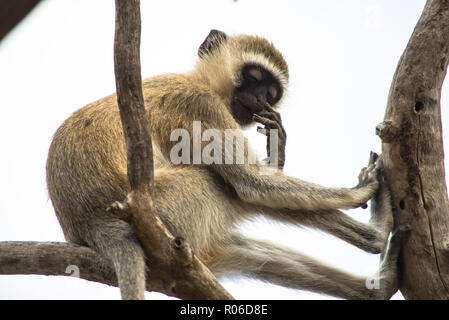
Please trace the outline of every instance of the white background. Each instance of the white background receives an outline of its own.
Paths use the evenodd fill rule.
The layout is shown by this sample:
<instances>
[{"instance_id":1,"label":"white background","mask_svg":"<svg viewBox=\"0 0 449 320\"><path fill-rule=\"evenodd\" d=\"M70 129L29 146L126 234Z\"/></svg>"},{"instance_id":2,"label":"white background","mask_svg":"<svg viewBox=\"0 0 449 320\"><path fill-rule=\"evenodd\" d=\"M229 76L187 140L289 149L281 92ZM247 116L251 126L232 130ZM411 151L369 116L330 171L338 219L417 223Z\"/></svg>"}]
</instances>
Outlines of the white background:
<instances>
[{"instance_id":1,"label":"white background","mask_svg":"<svg viewBox=\"0 0 449 320\"><path fill-rule=\"evenodd\" d=\"M383 120L389 87L397 64L425 4L425 0L322 0L308 1L240 0L236 3L231 0L148 1L142 0L142 76L147 77L162 73L187 71L193 66L198 48L212 27L230 33L247 33L261 35L273 42L284 54L289 64L291 78L289 92L281 111L288 135L285 173L328 186L351 187L356 184L359 171L366 163L371 149L380 153L380 141L374 132L377 124ZM68 0L46 0L0 44L0 195L0 240L65 241L48 198L45 181L45 162L51 138L57 128L72 112L86 104L115 91L113 65L114 1ZM243 228L254 237L268 239L310 254L328 263L354 273L367 275L377 270L378 256L365 253L337 239L321 233L265 221L244 224ZM119 299L119 292L117 288L66 277L20 276L0 276L0 299ZM223 280L224 285L237 299L326 299L330 297L269 285L258 281L235 277ZM263 155L265 144L264 138L252 127L247 134ZM443 127L447 130L449 89L446 83L442 99ZM368 210L357 209L349 213L364 222L369 218ZM167 298L160 294L147 294L148 299Z\"/></svg>"}]
</instances>

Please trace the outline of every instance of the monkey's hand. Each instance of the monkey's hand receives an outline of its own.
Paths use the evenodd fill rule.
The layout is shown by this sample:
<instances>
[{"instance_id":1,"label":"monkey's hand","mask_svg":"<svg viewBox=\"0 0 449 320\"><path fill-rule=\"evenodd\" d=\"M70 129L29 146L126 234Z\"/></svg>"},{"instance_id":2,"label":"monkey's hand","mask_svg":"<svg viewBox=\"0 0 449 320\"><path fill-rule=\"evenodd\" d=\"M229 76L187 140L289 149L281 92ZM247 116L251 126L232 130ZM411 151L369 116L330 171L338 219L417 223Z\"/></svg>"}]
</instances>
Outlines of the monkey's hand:
<instances>
[{"instance_id":1,"label":"monkey's hand","mask_svg":"<svg viewBox=\"0 0 449 320\"><path fill-rule=\"evenodd\" d=\"M257 127L257 131L267 136L267 153L268 159L270 164L273 164L277 156L277 165L278 169L282 170L284 166L285 162L285 155L286 139L287 137L286 132L283 126L280 114L273 109L267 102L264 110L261 114L253 114L253 120L264 125L264 128L260 127ZM270 133L272 129L277 130L277 136L275 136L277 139L277 150L275 149L275 154L271 154L271 137Z\"/></svg>"},{"instance_id":2,"label":"monkey's hand","mask_svg":"<svg viewBox=\"0 0 449 320\"><path fill-rule=\"evenodd\" d=\"M370 155L368 166L362 169L360 173L358 178L359 182L355 189L364 189L368 188L370 191L370 197L366 200L369 200L379 188L380 169L377 163L379 156L375 152L371 152ZM367 208L367 204L364 202L355 207L361 206L363 209Z\"/></svg>"}]
</instances>

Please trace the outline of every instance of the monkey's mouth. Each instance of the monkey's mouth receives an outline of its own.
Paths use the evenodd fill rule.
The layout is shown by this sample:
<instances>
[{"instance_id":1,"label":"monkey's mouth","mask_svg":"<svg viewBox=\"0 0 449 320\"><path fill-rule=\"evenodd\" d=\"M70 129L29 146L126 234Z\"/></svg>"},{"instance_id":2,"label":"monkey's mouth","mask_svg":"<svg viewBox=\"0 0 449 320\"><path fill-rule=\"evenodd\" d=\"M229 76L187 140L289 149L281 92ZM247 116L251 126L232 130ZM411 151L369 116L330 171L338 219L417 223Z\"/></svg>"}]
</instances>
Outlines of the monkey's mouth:
<instances>
[{"instance_id":1,"label":"monkey's mouth","mask_svg":"<svg viewBox=\"0 0 449 320\"><path fill-rule=\"evenodd\" d=\"M233 102L234 110L234 111L238 111L235 109L243 109L244 111L252 116L254 114L262 115L267 112L267 111L264 105L260 103L253 101L245 101L236 97L235 97Z\"/></svg>"},{"instance_id":2,"label":"monkey's mouth","mask_svg":"<svg viewBox=\"0 0 449 320\"><path fill-rule=\"evenodd\" d=\"M254 108L251 108L247 106L243 105L242 106L250 117L252 118L254 115L258 115L262 117L267 117L269 116L269 112L264 106L262 110L260 110L254 111Z\"/></svg>"},{"instance_id":3,"label":"monkey's mouth","mask_svg":"<svg viewBox=\"0 0 449 320\"><path fill-rule=\"evenodd\" d=\"M267 117L269 114L269 112L265 106L265 105L257 101L242 99L238 96L235 96L232 102L231 107L233 116L237 122L241 125L249 125L254 123L253 116L258 115L262 117ZM269 105L268 101L265 103Z\"/></svg>"},{"instance_id":4,"label":"monkey's mouth","mask_svg":"<svg viewBox=\"0 0 449 320\"><path fill-rule=\"evenodd\" d=\"M253 123L254 122L253 117L254 115L258 115L264 117L265 113L266 114L265 110L257 111L256 111L252 108L242 104L239 107L241 111L242 115L240 119L242 123L247 124Z\"/></svg>"}]
</instances>

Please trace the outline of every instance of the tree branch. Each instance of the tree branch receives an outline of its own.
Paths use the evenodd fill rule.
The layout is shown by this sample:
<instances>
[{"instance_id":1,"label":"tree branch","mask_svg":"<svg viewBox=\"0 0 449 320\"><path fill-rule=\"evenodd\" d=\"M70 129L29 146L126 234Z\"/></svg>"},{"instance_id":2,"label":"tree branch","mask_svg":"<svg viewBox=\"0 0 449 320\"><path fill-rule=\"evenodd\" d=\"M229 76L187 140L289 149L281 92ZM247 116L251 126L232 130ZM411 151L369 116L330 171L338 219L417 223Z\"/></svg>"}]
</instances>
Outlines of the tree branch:
<instances>
[{"instance_id":1,"label":"tree branch","mask_svg":"<svg viewBox=\"0 0 449 320\"><path fill-rule=\"evenodd\" d=\"M143 99L140 65L140 0L116 0L116 28L114 48L115 56L115 69L118 105L125 137L127 152L127 163L129 191L126 201L114 203L110 208L110 212L130 223L135 231L150 262L151 278L160 280L165 283L163 291L182 299L231 299L232 297L219 283L213 275L194 254L187 243L181 238L174 238L166 228L155 211L153 198L153 186L154 182L152 144L149 128L150 114L145 111Z\"/></svg>"},{"instance_id":2,"label":"tree branch","mask_svg":"<svg viewBox=\"0 0 449 320\"><path fill-rule=\"evenodd\" d=\"M27 15L41 0L16 0L14 1L0 1L0 41L18 24L23 20Z\"/></svg>"},{"instance_id":3,"label":"tree branch","mask_svg":"<svg viewBox=\"0 0 449 320\"><path fill-rule=\"evenodd\" d=\"M90 248L70 243L58 242L7 241L9 242L0 242L0 275L34 275L57 276L74 276L83 279L117 287L118 285L115 271L110 261L106 259ZM173 293L164 286L160 280L154 277L147 277L146 284L147 291L157 291L173 297ZM68 271L77 269L75 274Z\"/></svg>"},{"instance_id":4,"label":"tree branch","mask_svg":"<svg viewBox=\"0 0 449 320\"><path fill-rule=\"evenodd\" d=\"M11 242L0 242L0 274L12 275L15 274L38 275L52 275L69 276L70 274L66 272L68 266L74 266L79 267L79 277L86 280L103 283L109 285L117 286L117 280L114 271L110 262L89 248L73 244L60 242L25 242L13 241Z\"/></svg>"},{"instance_id":5,"label":"tree branch","mask_svg":"<svg viewBox=\"0 0 449 320\"><path fill-rule=\"evenodd\" d=\"M403 242L401 261L402 280L401 291L406 299L449 299L449 205L445 180L445 176L440 103L441 89L449 61L449 0L428 0L421 17L416 26L412 36L400 60L391 86L385 118L385 122L378 126L377 131L383 142L382 147L385 170L392 194L396 222L400 225L407 224L411 226L411 233Z\"/></svg>"}]
</instances>

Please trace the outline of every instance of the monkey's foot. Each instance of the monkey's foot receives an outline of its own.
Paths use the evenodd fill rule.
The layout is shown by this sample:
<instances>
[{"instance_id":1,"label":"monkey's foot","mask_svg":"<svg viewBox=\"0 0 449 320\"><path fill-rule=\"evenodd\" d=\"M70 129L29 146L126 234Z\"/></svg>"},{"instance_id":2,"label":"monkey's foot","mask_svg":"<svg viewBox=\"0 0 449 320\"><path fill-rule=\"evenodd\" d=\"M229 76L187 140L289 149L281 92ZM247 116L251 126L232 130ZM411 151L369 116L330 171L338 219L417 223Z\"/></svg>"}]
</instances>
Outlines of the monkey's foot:
<instances>
[{"instance_id":1,"label":"monkey's foot","mask_svg":"<svg viewBox=\"0 0 449 320\"><path fill-rule=\"evenodd\" d=\"M129 197L128 197L123 201L117 201L113 202L110 206L106 208L106 211L112 214L116 217L124 221L129 222L131 221L131 215L129 203Z\"/></svg>"},{"instance_id":2,"label":"monkey's foot","mask_svg":"<svg viewBox=\"0 0 449 320\"><path fill-rule=\"evenodd\" d=\"M383 299L381 300L389 299L399 290L399 280L398 261L401 249L401 243L411 229L409 225L405 225L399 227L393 231L387 247L382 253L381 256L379 271L373 276L366 278L366 285L367 289L372 290L373 296L372 294L373 299Z\"/></svg>"}]
</instances>

